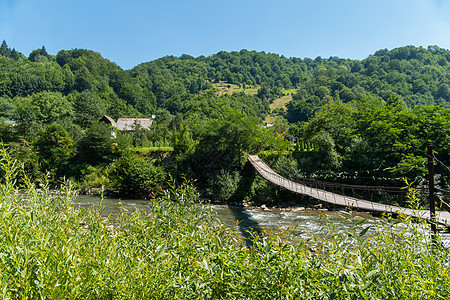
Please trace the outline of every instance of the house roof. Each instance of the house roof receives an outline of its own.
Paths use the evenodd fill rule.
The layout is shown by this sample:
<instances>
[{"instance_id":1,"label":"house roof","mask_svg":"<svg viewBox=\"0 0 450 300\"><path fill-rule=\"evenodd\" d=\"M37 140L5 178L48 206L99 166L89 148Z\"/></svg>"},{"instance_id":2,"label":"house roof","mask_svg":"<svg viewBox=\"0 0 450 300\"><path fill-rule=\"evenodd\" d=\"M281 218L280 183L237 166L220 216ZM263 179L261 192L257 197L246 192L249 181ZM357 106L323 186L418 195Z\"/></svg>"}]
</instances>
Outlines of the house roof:
<instances>
[{"instance_id":1,"label":"house roof","mask_svg":"<svg viewBox=\"0 0 450 300\"><path fill-rule=\"evenodd\" d=\"M119 131L135 131L136 127L136 125L141 127L143 129L149 130L151 125L153 124L153 119L147 118L119 118L117 121L117 126L116 126Z\"/></svg>"},{"instance_id":2,"label":"house roof","mask_svg":"<svg viewBox=\"0 0 450 300\"><path fill-rule=\"evenodd\" d=\"M102 122L112 125L113 127L117 127L117 125L115 121L110 117L106 115L105 115L98 121Z\"/></svg>"},{"instance_id":3,"label":"house roof","mask_svg":"<svg viewBox=\"0 0 450 300\"><path fill-rule=\"evenodd\" d=\"M12 120L4 120L3 123L8 125L15 126L17 124L16 121Z\"/></svg>"}]
</instances>

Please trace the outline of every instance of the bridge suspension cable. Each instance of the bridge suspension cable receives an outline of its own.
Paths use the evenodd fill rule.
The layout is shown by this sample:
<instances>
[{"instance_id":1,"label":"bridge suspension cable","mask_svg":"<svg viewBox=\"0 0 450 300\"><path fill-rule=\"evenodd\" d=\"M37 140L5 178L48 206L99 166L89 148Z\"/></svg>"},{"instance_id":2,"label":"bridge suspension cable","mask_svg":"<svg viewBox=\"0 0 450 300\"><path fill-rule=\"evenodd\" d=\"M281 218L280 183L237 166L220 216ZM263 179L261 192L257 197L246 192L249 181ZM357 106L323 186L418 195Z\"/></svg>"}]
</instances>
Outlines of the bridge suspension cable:
<instances>
[{"instance_id":1,"label":"bridge suspension cable","mask_svg":"<svg viewBox=\"0 0 450 300\"><path fill-rule=\"evenodd\" d=\"M332 204L337 206L346 207L363 211L399 214L402 214L429 220L430 216L430 210L418 210L397 206L379 203L348 196L344 194L343 195L327 191L323 189L316 188L297 182L295 182L284 177L274 171L268 166L257 156L253 155L249 155L248 159L258 173L264 178L270 182L298 194L305 195L326 203ZM436 222L445 225L450 224L450 213L446 211L436 212ZM383 187L384 190L394 191L398 188ZM334 184L335 187L351 186L353 185L342 185Z\"/></svg>"}]
</instances>

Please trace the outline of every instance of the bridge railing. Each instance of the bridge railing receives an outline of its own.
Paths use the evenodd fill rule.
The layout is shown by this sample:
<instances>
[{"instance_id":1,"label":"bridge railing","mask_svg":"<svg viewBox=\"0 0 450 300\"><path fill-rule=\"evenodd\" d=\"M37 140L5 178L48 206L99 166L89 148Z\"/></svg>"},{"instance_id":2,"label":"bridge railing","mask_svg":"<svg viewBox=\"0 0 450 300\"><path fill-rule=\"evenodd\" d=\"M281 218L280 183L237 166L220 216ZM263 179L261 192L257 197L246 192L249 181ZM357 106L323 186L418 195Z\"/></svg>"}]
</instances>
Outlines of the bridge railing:
<instances>
[{"instance_id":1,"label":"bridge railing","mask_svg":"<svg viewBox=\"0 0 450 300\"><path fill-rule=\"evenodd\" d=\"M424 210L418 207L413 209L392 205L376 203L372 201L360 200L359 197L349 197L345 195L340 195L325 190L326 187L340 187L343 191L344 188L359 189L367 191L378 191L380 190L406 194L407 190L393 187L367 186L361 186L320 182L323 189L313 188L314 182L317 187L317 181L309 180L309 185L306 184L306 180L303 182L295 182L282 176L274 171L269 167L257 156L249 156L249 160L261 176L267 180L277 185L297 193L310 196L324 202L331 203L342 206L358 208L364 210L385 212L398 214L399 213L411 216L416 218L427 219L431 226L431 238L434 244L436 241L437 224L440 223L447 227L450 220L450 205L438 196L442 195L446 197L450 195L450 191L445 189L435 187L434 182L434 155L432 149L432 145L429 145L427 153L428 159L428 189L430 206L430 210ZM436 213L436 203L438 203L449 212L440 212Z\"/></svg>"},{"instance_id":2,"label":"bridge railing","mask_svg":"<svg viewBox=\"0 0 450 300\"><path fill-rule=\"evenodd\" d=\"M344 192L340 194L330 191L330 187L338 188L343 191L346 188L358 189L361 186L351 185L336 184L310 180L304 180L306 181L288 179L274 171L269 167L257 156L257 160L252 163L260 175L269 181L290 191L305 195L339 206L345 205L346 206L352 206L355 208L361 208L360 204L364 204L364 209L370 209L374 211L378 211L381 209L379 204L373 203L375 202L360 199L364 197L355 197L353 192L353 197L348 195ZM382 187L366 187L362 190L371 191L380 191ZM400 193L406 193L406 191L395 188L387 187L386 190L393 191ZM339 202L337 199L339 197Z\"/></svg>"},{"instance_id":3,"label":"bridge railing","mask_svg":"<svg viewBox=\"0 0 450 300\"><path fill-rule=\"evenodd\" d=\"M355 199L368 199L368 201L376 201L382 203L401 203L406 202L408 191L405 187L376 186L358 185L327 182L314 179L304 178L294 178L296 179L289 178L288 180L308 187L311 189L319 189L341 195L345 197L351 197ZM273 176L282 176L274 172L273 171Z\"/></svg>"},{"instance_id":4,"label":"bridge railing","mask_svg":"<svg viewBox=\"0 0 450 300\"><path fill-rule=\"evenodd\" d=\"M358 208L364 207L365 210L369 208L374 211L378 211L384 208L394 211L393 207L405 206L401 204L407 204L409 189L400 187L378 186L366 186L326 182L313 179L299 178L293 179L287 178L271 169L258 156L252 156L254 166L263 177L275 184L291 191L313 197L331 204L342 205L342 202L347 203L351 206ZM413 209L422 209L424 202L428 197L428 189L424 187L417 191L416 196L422 200ZM436 201L441 207L450 212L450 205L442 199L446 197L440 197L439 201L436 197ZM448 194L447 190L436 189L435 196L440 196L444 194ZM336 198L340 198L338 202ZM403 210L408 209L403 207Z\"/></svg>"}]
</instances>

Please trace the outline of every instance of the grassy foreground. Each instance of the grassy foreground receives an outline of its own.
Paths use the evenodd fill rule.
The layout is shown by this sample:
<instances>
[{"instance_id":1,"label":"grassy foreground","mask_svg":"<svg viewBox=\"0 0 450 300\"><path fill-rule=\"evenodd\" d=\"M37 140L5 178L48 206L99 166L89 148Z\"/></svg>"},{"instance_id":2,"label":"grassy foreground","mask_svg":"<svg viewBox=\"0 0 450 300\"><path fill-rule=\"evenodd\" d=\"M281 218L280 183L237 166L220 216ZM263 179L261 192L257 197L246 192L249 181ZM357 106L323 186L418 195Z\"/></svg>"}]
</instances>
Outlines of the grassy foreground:
<instances>
[{"instance_id":1,"label":"grassy foreground","mask_svg":"<svg viewBox=\"0 0 450 300\"><path fill-rule=\"evenodd\" d=\"M68 185L62 186L60 195L51 195L44 184L38 188L25 180L26 196L17 192L14 183L18 164L8 158L8 154L4 149L1 156L2 183L0 187L0 292L2 299L265 299L448 299L450 295L450 257L447 249L440 247L432 252L427 235L415 224L409 221L394 223L387 219L377 230L364 226L364 219L350 219L354 229L341 235L330 226L327 238L290 242L275 234L254 237L254 246L250 249L246 247L241 238L210 217L210 213L198 204L198 195L190 182L177 186L173 185L150 202L152 213L145 215L141 211L102 219L100 209L83 210L70 206L73 193Z\"/></svg>"}]
</instances>

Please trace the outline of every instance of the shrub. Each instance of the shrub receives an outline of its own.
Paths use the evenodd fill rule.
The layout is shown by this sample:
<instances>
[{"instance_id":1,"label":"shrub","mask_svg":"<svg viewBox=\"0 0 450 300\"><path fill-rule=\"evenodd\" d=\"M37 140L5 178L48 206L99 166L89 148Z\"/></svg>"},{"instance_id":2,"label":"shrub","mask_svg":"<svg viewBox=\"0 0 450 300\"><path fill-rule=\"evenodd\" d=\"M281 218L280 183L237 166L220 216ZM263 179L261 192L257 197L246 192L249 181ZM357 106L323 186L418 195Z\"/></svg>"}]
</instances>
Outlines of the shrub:
<instances>
[{"instance_id":1,"label":"shrub","mask_svg":"<svg viewBox=\"0 0 450 300\"><path fill-rule=\"evenodd\" d=\"M237 170L232 171L221 169L217 175L213 177L210 181L209 187L207 188L207 192L210 198L222 202L226 202L231 200L239 186L239 182L241 181L241 176Z\"/></svg>"},{"instance_id":2,"label":"shrub","mask_svg":"<svg viewBox=\"0 0 450 300\"><path fill-rule=\"evenodd\" d=\"M96 167L88 165L86 168L81 171L81 177L79 181L75 185L76 188L80 190L87 191L91 189L103 189L104 187L109 185L108 171L108 167L98 166Z\"/></svg>"},{"instance_id":3,"label":"shrub","mask_svg":"<svg viewBox=\"0 0 450 300\"><path fill-rule=\"evenodd\" d=\"M108 188L122 195L131 196L148 197L148 195L157 190L158 190L165 180L166 175L162 169L154 165L151 160L145 158L141 158L133 154L129 154L121 157L114 162L109 173L110 184L109 184Z\"/></svg>"},{"instance_id":4,"label":"shrub","mask_svg":"<svg viewBox=\"0 0 450 300\"><path fill-rule=\"evenodd\" d=\"M377 229L364 225L364 219L348 216L350 228L340 234L330 223L325 236L304 240L294 236L273 234L251 235L253 247L247 248L238 236L213 219L209 210L199 204L198 194L190 181L177 186L172 183L149 203L149 212L120 213L108 218L101 217L101 207L86 210L71 206L74 195L69 185L64 185L58 193L51 195L44 181L39 190L25 179L26 197L14 188L14 164L3 151L0 163L5 181L0 187L0 294L3 299L185 299L448 299L450 295L450 251L439 243L433 248L424 223L418 225L407 218L401 222L389 218L382 221Z\"/></svg>"}]
</instances>

